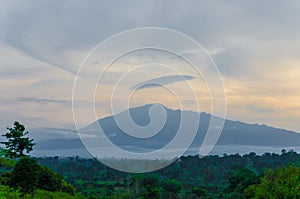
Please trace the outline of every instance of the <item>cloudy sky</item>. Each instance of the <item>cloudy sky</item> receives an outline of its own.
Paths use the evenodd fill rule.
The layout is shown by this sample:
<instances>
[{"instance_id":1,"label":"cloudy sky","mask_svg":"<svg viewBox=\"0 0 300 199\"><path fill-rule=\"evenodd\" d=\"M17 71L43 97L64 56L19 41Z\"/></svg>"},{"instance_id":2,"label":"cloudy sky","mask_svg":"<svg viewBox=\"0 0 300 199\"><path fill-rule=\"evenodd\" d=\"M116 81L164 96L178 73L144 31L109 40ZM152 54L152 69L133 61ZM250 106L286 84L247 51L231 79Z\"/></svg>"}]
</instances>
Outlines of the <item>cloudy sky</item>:
<instances>
[{"instance_id":1,"label":"cloudy sky","mask_svg":"<svg viewBox=\"0 0 300 199\"><path fill-rule=\"evenodd\" d=\"M87 54L98 44L113 35L129 29L147 27L160 27L172 29L183 33L199 42L208 52L218 67L223 78L227 99L227 119L271 125L300 132L300 54L300 2L296 0L281 1L273 0L257 0L242 2L237 0L223 1L139 1L35 1L28 0L20 2L1 0L0 13L0 90L2 94L0 100L0 126L2 131L14 121L19 120L30 128L47 127L74 128L72 112L72 90L77 71ZM182 60L172 57L166 52L154 52L145 50L141 52L136 52L118 60L104 84L97 88L96 104L98 109L96 114L101 117L111 114L105 103L109 99L108 94L115 85L114 79L119 79L113 75L125 73L129 66L152 62L163 62L163 66L156 64L135 73L129 80L134 77L135 81L126 81L122 88L128 90L139 87L132 95L131 106L157 102L172 108L178 108L178 103L171 92L160 86L154 86L153 79L155 84L164 84L182 91L186 89L186 80L195 88L202 111L210 112L209 95L202 80L196 77ZM75 100L84 118L80 121L83 125L93 121L95 116L86 115L93 102L84 91L79 99ZM95 74L93 70L87 70L80 78L88 85ZM183 76L177 76L165 70L164 65L180 69ZM194 110L192 103L188 105L191 96L184 93L185 109ZM97 60L90 60L96 69L101 68L101 54ZM151 85L140 87L142 82L147 82ZM123 94L121 90L117 100L121 101ZM189 77L183 82L182 77Z\"/></svg>"}]
</instances>

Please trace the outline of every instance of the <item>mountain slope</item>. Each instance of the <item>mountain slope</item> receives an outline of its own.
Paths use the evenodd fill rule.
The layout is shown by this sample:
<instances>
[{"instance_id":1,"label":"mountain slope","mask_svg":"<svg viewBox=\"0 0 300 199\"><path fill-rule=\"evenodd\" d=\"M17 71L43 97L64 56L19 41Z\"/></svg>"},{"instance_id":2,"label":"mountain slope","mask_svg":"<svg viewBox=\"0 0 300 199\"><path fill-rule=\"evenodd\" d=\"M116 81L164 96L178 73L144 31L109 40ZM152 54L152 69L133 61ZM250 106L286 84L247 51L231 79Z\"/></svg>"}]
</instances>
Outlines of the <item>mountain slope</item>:
<instances>
[{"instance_id":1,"label":"mountain slope","mask_svg":"<svg viewBox=\"0 0 300 199\"><path fill-rule=\"evenodd\" d=\"M161 148L172 141L177 132L180 122L181 114L190 117L200 117L197 134L187 153L190 154L197 153L202 143L210 122L212 115L205 113L200 113L189 111L172 110L165 107L165 111L167 118L165 124L161 130L153 136L148 138L140 138L134 137L125 133L121 130L112 116L103 118L80 130L80 133L85 135L86 140L94 139L93 136L99 135L98 123L110 141L121 148L130 151L137 152L144 152L156 150ZM282 129L273 128L265 125L249 124L237 121L225 120L225 124L219 139L213 153L242 153L252 151L261 152L266 151L277 152L283 148L294 148L296 151L300 145L300 134ZM37 149L44 152L56 149L55 153L62 153L67 151L75 155L80 155L87 153L80 141L77 134L69 131L67 134L57 133L53 137L49 136L49 128L48 130L47 139L38 138ZM117 114L115 117L126 124L127 120L126 114L129 113L133 121L140 126L146 126L150 123L149 108L153 105L146 105L139 107L131 108L130 110ZM134 133L143 135L143 133L140 128L139 131ZM153 118L162 116L153 114ZM187 129L184 133L188 135L189 131Z\"/></svg>"}]
</instances>

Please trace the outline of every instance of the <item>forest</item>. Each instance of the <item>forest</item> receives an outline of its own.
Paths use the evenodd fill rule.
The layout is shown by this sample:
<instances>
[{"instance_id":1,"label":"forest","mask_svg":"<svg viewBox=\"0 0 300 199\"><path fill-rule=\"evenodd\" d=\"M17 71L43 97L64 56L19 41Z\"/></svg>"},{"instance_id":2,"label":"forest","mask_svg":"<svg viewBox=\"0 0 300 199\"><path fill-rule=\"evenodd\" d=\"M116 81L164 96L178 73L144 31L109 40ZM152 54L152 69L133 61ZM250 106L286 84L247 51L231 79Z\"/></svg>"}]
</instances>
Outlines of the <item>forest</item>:
<instances>
[{"instance_id":1,"label":"forest","mask_svg":"<svg viewBox=\"0 0 300 199\"><path fill-rule=\"evenodd\" d=\"M225 199L253 198L266 199L300 198L300 155L294 151L281 150L281 154L269 153L258 155L253 152L244 155L236 154L225 154L221 156L213 155L200 158L196 156L182 156L165 168L152 172L141 174L126 173L109 168L96 159L86 159L78 157L31 157L27 154L33 149L34 144L33 140L26 137L27 133L23 125L16 122L14 128L9 128L5 136L8 142L1 142L7 147L1 149L0 168L0 198L75 198L98 199L212 199L216 198Z\"/></svg>"}]
</instances>

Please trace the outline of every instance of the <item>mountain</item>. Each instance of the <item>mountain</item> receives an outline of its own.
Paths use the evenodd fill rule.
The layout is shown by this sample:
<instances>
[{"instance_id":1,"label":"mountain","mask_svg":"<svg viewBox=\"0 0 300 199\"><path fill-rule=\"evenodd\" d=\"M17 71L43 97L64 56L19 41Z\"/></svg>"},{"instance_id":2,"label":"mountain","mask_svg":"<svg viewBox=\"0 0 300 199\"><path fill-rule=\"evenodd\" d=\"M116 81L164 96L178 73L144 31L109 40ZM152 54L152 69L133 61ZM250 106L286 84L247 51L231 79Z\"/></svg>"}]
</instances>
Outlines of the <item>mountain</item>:
<instances>
[{"instance_id":1,"label":"mountain","mask_svg":"<svg viewBox=\"0 0 300 199\"><path fill-rule=\"evenodd\" d=\"M80 130L79 132L85 143L101 148L102 145L97 144L95 140L100 139L98 125L100 125L106 135L112 143L127 151L138 152L148 152L159 149L170 143L176 134L181 120L181 116L187 118L185 127L183 129L184 136L181 142L185 142L185 137L189 137L190 133L188 128L193 126L192 118L200 117L196 136L186 153L187 154L194 154L198 152L206 134L211 118L219 118L206 113L199 113L191 111L186 111L174 110L163 107L165 112L156 111L148 112L153 105L149 104L143 106L132 108L116 115L103 118L95 122ZM296 150L300 149L300 134L287 130L270 127L265 125L249 124L237 121L225 120L224 127L215 147L212 151L211 154L236 153L246 153L253 151L258 153L271 152L279 152L283 148ZM46 155L73 156L78 155L87 157L88 153L78 137L78 133L70 130L60 129L41 129L33 131L36 138L37 143L35 155ZM141 138L135 137L124 132L116 123L116 119L133 133L142 137L150 133L151 135L151 130L155 131L157 126L163 127L158 133L152 136L145 136L148 138ZM130 127L127 114L129 114L134 123L145 128L140 128ZM157 122L154 126L147 129L147 126L150 122ZM163 114L166 118L165 124L161 126ZM151 121L150 115L155 119ZM109 148L107 152L109 155Z\"/></svg>"}]
</instances>

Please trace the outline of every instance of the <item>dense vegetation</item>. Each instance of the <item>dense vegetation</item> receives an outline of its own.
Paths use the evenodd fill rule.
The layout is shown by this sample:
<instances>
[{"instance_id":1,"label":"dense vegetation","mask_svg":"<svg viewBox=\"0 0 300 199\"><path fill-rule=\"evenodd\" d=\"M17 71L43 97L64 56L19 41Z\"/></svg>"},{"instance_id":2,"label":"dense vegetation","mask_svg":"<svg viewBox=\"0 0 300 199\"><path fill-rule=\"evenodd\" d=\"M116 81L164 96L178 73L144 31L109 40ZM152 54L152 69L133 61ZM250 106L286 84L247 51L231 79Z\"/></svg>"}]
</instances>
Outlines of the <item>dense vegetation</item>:
<instances>
[{"instance_id":1,"label":"dense vegetation","mask_svg":"<svg viewBox=\"0 0 300 199\"><path fill-rule=\"evenodd\" d=\"M4 135L9 141L1 143L6 144L6 149L0 151L0 198L16 199L21 198L58 198L119 199L207 199L215 198L226 199L241 199L245 198L262 199L295 199L300 198L300 155L293 151L282 150L282 154L267 153L260 155L250 153L242 156L238 154L218 156L209 156L202 158L195 156L185 156L180 158L167 167L154 172L142 174L134 174L117 171L107 167L95 159L84 159L77 157L64 158L54 157L32 158L27 154L32 150L33 140L28 138L23 125L15 123L13 128L8 128L8 132ZM129 160L120 160L119 163L128 163Z\"/></svg>"},{"instance_id":2,"label":"dense vegetation","mask_svg":"<svg viewBox=\"0 0 300 199\"><path fill-rule=\"evenodd\" d=\"M158 171L144 174L134 174L126 173L114 170L107 167L95 159L84 159L77 157L63 158L53 157L37 158L38 163L49 167L64 176L65 180L75 186L78 192L81 192L85 198L104 198L109 199L116 198L120 199L125 198L153 199L158 198L220 198L231 198L235 199L242 198L300 198L300 170L297 163L300 162L300 155L293 151L288 151L282 150L282 154L266 153L260 156L253 153L247 154L242 156L238 154L233 155L213 156L209 156L202 158L195 156L182 157L172 164L165 168Z\"/></svg>"},{"instance_id":3,"label":"dense vegetation","mask_svg":"<svg viewBox=\"0 0 300 199\"><path fill-rule=\"evenodd\" d=\"M5 145L6 148L0 150L0 198L14 198L12 199L21 198L75 198L75 188L64 180L62 176L45 166L40 165L37 161L28 155L30 151L32 151L35 144L31 138L25 136L28 134L23 125L16 121L13 128L7 128L8 132L3 135L8 140L0 143Z\"/></svg>"}]
</instances>

